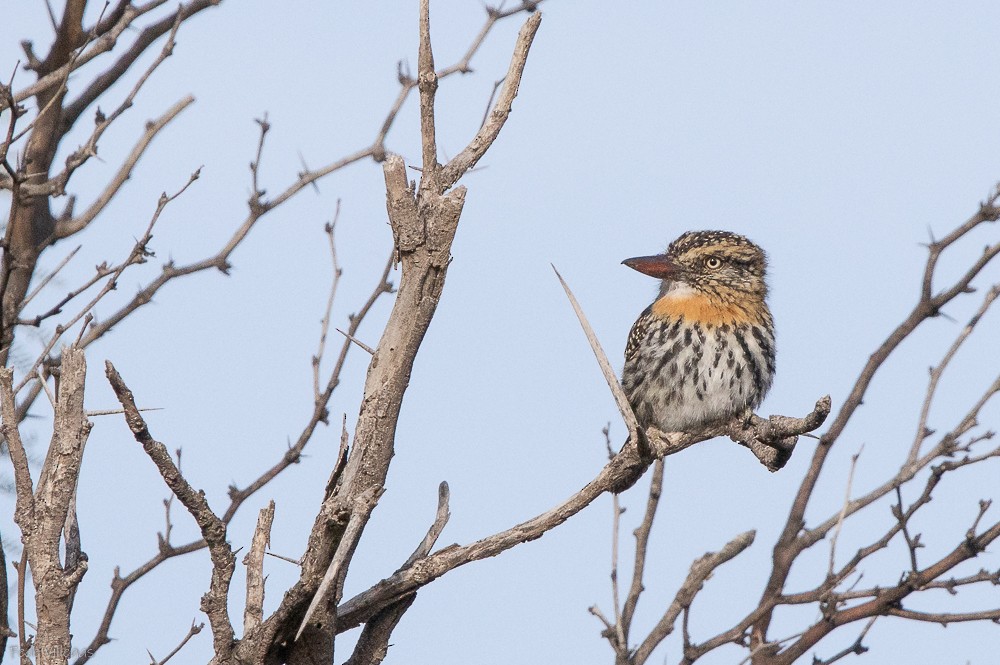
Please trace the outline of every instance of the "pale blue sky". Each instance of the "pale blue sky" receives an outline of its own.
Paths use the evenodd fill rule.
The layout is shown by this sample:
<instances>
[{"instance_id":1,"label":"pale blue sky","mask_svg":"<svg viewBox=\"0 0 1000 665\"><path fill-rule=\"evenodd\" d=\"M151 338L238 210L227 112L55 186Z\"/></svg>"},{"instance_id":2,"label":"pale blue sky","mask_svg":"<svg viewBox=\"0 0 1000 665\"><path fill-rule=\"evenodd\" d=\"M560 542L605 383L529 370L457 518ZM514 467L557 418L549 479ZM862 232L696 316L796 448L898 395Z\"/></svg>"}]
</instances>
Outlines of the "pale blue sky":
<instances>
[{"instance_id":1,"label":"pale blue sky","mask_svg":"<svg viewBox=\"0 0 1000 665\"><path fill-rule=\"evenodd\" d=\"M607 2L549 0L510 121L477 172L464 179L469 191L444 297L419 357L404 407L389 482L346 581L348 597L397 569L432 521L438 481L450 482L452 518L439 544L469 542L550 508L595 475L605 457L601 428L610 420L616 442L625 428L549 265L554 262L573 288L613 361L618 364L628 327L655 294L654 282L619 265L625 257L656 252L686 229L723 228L747 234L769 251L779 371L763 413L803 414L826 392L838 407L867 357L916 300L929 229L941 236L970 215L1000 177L1000 122L996 99L1000 6L995 3L817 2ZM89 164L72 182L83 199L110 176L144 122L190 92L198 101L163 132L60 282L68 290L97 263L124 255L145 226L162 190L174 191L201 164L203 177L168 210L155 235L156 261L120 281L121 298L158 271L160 259L192 260L213 252L244 218L258 117L267 111L272 125L262 170L264 186L275 194L295 178L301 154L313 168L369 144L396 94L396 61L416 62L416 1L366 3L226 3L183 26L175 51L101 146L102 162ZM230 481L242 486L278 458L311 410L311 367L331 272L322 226L342 199L338 246L344 270L334 316L338 326L367 296L390 248L380 166L367 161L337 173L267 216L234 256L232 277L204 274L171 286L91 352L90 409L114 407L101 364L111 358L143 404L165 409L148 415L153 434L170 448L183 447L187 477L221 510ZM607 497L541 540L453 572L421 592L395 633L387 663L612 663L589 604L609 611L610 501ZM658 620L693 559L749 528L759 530L755 546L716 573L692 609L691 630L696 641L727 627L757 602L774 539L815 444L804 439L788 467L772 476L746 450L719 440L670 457L635 636ZM127 572L154 554L166 489L119 417L102 417L92 432L80 487L81 527L91 565L76 601L75 646L89 643L107 599L113 565ZM840 509L850 457L864 445L854 485L858 494L881 482L907 454L930 366L961 327L943 318L929 322L882 373L831 458L806 519L820 520ZM208 556L205 552L169 562L127 593L99 662L133 662L168 652L185 633L208 581ZM304 463L291 469L244 507L229 532L235 547L248 545L258 508L273 497L277 504L272 550L299 557L335 454L339 430L320 431ZM1000 649L996 626L934 626L881 618L868 635L865 663L992 663ZM445 157L456 154L478 127L494 80L503 75L521 18L500 24L473 62L476 74L444 81L438 96L439 145ZM944 482L916 529L925 533L927 561L954 547L975 515L978 499L997 495L996 463ZM931 418L933 428L947 428L998 373L995 311L956 361ZM437 63L448 65L460 56L484 19L480 2L436 0L431 11ZM11 71L21 37L45 44L51 33L42 2L2 0L0 71ZM367 357L354 353L330 409L354 424ZM849 555L892 523L886 503L843 533L839 553ZM417 162L416 104L409 100L388 138L387 148ZM865 581L894 583L909 561L897 545L866 568ZM802 590L824 573L829 549L824 542L793 573L790 590ZM952 274L999 233L993 225L965 243L942 267ZM291 565L269 558L269 609L297 575ZM953 610L1000 605L996 587L954 598ZM815 618L812 611L778 616L771 637L790 635ZM623 497L627 535L645 502L642 485ZM824 659L853 641L859 625L822 642L817 654ZM358 335L373 344L389 309L384 299ZM181 663L208 660L208 629L185 650ZM187 515L175 508L175 542L197 533ZM979 305L975 295L947 310L960 323ZM736 663L744 654L723 648L699 663ZM680 643L671 638L653 658L677 663ZM1000 565L990 551L969 570ZM48 257L50 267L74 246L71 240ZM993 404L982 419L996 428L1000 410ZM996 266L979 284L1000 281Z\"/></svg>"}]
</instances>

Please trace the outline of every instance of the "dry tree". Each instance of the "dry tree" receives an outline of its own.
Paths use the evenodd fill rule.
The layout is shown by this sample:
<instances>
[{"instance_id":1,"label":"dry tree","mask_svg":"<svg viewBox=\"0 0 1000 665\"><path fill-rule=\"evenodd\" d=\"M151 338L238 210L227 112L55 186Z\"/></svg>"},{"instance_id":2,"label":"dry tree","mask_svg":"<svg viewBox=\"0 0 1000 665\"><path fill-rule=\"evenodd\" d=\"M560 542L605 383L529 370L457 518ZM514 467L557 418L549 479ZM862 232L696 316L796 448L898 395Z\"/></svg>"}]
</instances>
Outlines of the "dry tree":
<instances>
[{"instance_id":1,"label":"dry tree","mask_svg":"<svg viewBox=\"0 0 1000 665\"><path fill-rule=\"evenodd\" d=\"M261 118L246 213L217 250L188 263L165 262L152 282L128 295L110 315L96 320L93 309L120 285L122 276L154 258L150 241L164 212L200 177L197 171L181 186L159 197L142 234L121 257L101 263L86 280L60 295L54 277L73 259L76 249L57 259L56 268L43 277L39 265L58 243L97 225L154 140L194 100L184 97L147 122L106 183L94 192L73 194L77 174L92 162L109 127L127 113L174 49L183 26L222 0L194 0L170 10L162 0L110 2L89 24L86 0L67 0L61 16L51 15L56 34L44 56L26 41L24 67L35 79L24 86L16 77L0 85L0 113L7 119L0 143L0 189L11 192L0 267L0 416L16 485L14 516L24 546L12 585L0 548L0 657L8 656L7 640L17 639L20 662L85 664L106 645L123 596L166 561L205 549L209 554L206 591L200 603L212 638L213 664L331 662L338 634L362 627L346 663L381 663L394 629L420 589L458 567L499 554L545 534L604 494L624 491L654 465L654 486L665 457L712 436L726 435L745 446L770 470L784 466L799 435L820 427L830 410L825 398L806 416L741 419L698 433L639 432L626 404L621 411L630 426L630 438L591 481L562 503L512 527L467 544L434 549L449 514L447 484L440 487L437 513L424 538L395 571L351 598L343 598L343 582L370 517L383 492L394 449L397 422L414 362L443 291L466 194L461 181L496 141L509 116L541 17L536 0L487 10L484 24L458 62L437 68L432 52L429 0L420 0L417 75L399 69L399 91L371 142L316 169L304 169L284 187L267 192L261 174L270 122ZM201 536L189 542L173 543L169 521L151 558L127 573L116 570L101 622L83 650L71 646L74 595L90 564L82 547L76 497L80 466L96 412L85 408L86 349L132 318L159 293L180 278L211 271L229 272L232 255L263 218L321 179L365 159L381 164L393 242L384 268L366 300L348 322L330 371L322 372L332 325L329 303L313 368L313 404L297 438L250 483L230 488L227 505L215 508L181 471L179 459L151 431L126 380L109 361L104 369L130 430L172 495L196 524ZM274 514L273 503L262 509L250 543L232 543L229 528L238 511L267 484L302 459L305 448L329 419L329 404L350 352L369 354L361 411L353 428L341 425L340 449L323 497L313 507L313 522L295 582L282 591L276 610L265 614L263 562ZM774 573L757 610L731 632L685 648L691 659L721 643L747 639L755 658L791 659L821 637L825 626L847 621L874 602L882 613L907 611L883 590L840 590L856 563L833 570L817 591L831 619L777 651L767 636L770 612L782 602L816 602L811 595L789 599L782 584L795 555L879 497L866 495L847 503L832 522L802 531L801 518L820 467L883 358L874 357L855 393L824 436L776 552ZM440 162L435 96L440 81L470 70L470 62L496 23L525 15L509 65L478 131L452 159ZM964 291L997 250L983 257L955 287L932 294L931 279L937 256L965 233L961 230L934 244L921 304L881 351L885 356L920 323ZM944 454L957 455L971 448L969 419L928 449L921 434L890 492ZM417 98L421 152L417 181L411 181L406 162L387 147L393 125L414 92ZM19 428L41 395L53 404L52 437L40 466L33 464ZM709 570L740 551L740 539L700 565L659 631L668 634ZM376 303L392 296L392 311L375 346L357 340L358 327ZM608 629L618 652L632 661L652 648L629 649L627 630L638 592ZM27 329L54 326L36 357L16 367L12 360ZM898 596L914 585L946 584L940 564L916 569L908 585L893 592ZM997 527L977 531L978 520L957 559L990 542ZM243 548L247 596L238 601L230 589ZM156 662L165 663L205 627L195 622L170 654ZM340 276L331 224L327 229L335 269L330 304ZM899 532L919 505L899 503ZM954 467L976 463L984 453L969 454L947 462ZM970 226L994 218L993 197ZM82 133L84 140L70 151L69 142ZM953 587L978 581L964 578L951 581ZM604 359L610 386L618 386ZM939 465L935 478L952 468Z\"/></svg>"}]
</instances>

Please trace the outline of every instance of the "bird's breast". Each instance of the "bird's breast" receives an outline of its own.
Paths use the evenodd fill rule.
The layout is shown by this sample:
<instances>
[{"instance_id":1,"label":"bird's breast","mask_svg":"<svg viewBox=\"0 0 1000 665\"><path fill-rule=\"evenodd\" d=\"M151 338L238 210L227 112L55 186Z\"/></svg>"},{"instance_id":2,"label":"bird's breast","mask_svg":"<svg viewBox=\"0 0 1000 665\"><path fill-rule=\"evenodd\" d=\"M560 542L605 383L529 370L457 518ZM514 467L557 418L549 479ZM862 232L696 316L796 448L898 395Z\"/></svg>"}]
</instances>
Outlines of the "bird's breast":
<instances>
[{"instance_id":1,"label":"bird's breast","mask_svg":"<svg viewBox=\"0 0 1000 665\"><path fill-rule=\"evenodd\" d=\"M690 323L697 323L711 327L726 324L732 325L747 324L762 324L766 315L764 303L740 302L739 300L725 301L703 294L686 292L688 293L667 293L652 304L652 312L655 316L669 320L681 319Z\"/></svg>"}]
</instances>

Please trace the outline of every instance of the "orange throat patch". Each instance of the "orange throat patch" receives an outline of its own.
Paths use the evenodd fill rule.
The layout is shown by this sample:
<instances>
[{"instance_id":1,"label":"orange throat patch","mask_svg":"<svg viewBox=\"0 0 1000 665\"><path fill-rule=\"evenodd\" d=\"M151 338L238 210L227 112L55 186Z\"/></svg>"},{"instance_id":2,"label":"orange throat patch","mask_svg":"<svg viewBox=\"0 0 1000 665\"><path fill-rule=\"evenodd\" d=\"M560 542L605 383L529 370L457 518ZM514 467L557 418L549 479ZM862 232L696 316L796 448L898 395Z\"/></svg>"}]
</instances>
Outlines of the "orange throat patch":
<instances>
[{"instance_id":1,"label":"orange throat patch","mask_svg":"<svg viewBox=\"0 0 1000 665\"><path fill-rule=\"evenodd\" d=\"M652 304L652 313L658 317L673 320L680 318L692 323L698 323L707 326L750 324L763 324L763 304L749 301L744 303L724 302L698 293L672 294L667 293Z\"/></svg>"}]
</instances>

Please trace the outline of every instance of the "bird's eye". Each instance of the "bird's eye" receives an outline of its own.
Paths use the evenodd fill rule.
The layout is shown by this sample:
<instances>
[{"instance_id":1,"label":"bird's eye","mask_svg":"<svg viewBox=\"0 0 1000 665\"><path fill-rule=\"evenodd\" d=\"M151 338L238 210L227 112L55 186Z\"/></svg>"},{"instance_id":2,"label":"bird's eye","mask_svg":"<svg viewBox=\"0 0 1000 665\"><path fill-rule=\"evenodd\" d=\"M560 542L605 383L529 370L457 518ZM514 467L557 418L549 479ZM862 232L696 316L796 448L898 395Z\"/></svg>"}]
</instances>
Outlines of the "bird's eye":
<instances>
[{"instance_id":1,"label":"bird's eye","mask_svg":"<svg viewBox=\"0 0 1000 665\"><path fill-rule=\"evenodd\" d=\"M717 269L721 267L722 261L717 257L710 257L705 260L705 267L709 269Z\"/></svg>"}]
</instances>

